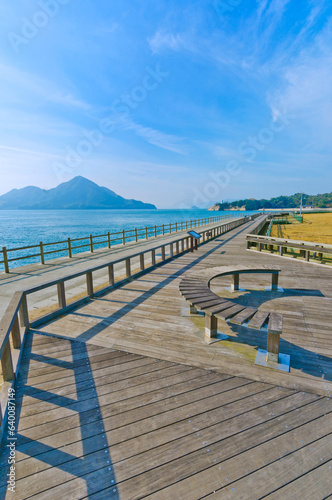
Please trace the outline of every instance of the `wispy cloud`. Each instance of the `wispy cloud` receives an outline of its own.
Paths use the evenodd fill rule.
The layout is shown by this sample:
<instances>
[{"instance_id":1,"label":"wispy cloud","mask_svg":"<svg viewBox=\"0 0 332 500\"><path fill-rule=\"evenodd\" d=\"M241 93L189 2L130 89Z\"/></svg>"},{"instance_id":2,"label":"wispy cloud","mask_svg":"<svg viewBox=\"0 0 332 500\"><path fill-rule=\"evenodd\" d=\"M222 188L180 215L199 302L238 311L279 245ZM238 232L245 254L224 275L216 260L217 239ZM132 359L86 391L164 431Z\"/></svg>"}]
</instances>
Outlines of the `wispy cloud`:
<instances>
[{"instance_id":1,"label":"wispy cloud","mask_svg":"<svg viewBox=\"0 0 332 500\"><path fill-rule=\"evenodd\" d=\"M61 158L59 157L61 156L48 153L46 153L42 151L35 151L27 149L2 145L0 145L0 149L14 151L14 152L27 153L40 156L55 158Z\"/></svg>"},{"instance_id":2,"label":"wispy cloud","mask_svg":"<svg viewBox=\"0 0 332 500\"><path fill-rule=\"evenodd\" d=\"M121 128L125 130L129 130L133 131L136 135L142 138L147 141L147 142L160 148L184 155L186 153L183 147L183 143L184 139L179 137L161 132L152 128L141 125L128 118L121 121Z\"/></svg>"},{"instance_id":3,"label":"wispy cloud","mask_svg":"<svg viewBox=\"0 0 332 500\"><path fill-rule=\"evenodd\" d=\"M180 34L174 34L165 30L158 30L152 38L148 39L149 44L152 52L154 54L158 53L164 49L170 49L176 51L185 46L183 38Z\"/></svg>"}]
</instances>

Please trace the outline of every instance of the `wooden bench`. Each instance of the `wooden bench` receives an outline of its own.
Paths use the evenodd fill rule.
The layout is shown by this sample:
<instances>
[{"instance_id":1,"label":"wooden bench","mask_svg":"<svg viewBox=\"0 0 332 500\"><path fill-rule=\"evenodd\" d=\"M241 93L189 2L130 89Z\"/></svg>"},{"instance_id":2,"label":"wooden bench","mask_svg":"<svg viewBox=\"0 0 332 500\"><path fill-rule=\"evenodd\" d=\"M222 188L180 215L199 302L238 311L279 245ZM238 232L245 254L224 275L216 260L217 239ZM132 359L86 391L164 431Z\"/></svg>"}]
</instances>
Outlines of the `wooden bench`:
<instances>
[{"instance_id":1,"label":"wooden bench","mask_svg":"<svg viewBox=\"0 0 332 500\"><path fill-rule=\"evenodd\" d=\"M282 333L283 321L283 316L279 313L264 311L252 307L248 307L238 304L231 300L223 298L215 294L210 288L210 282L215 278L227 275L232 275L232 290L239 290L239 278L240 274L272 274L272 290L278 289L278 278L280 270L280 266L225 266L209 268L203 271L196 272L184 277L179 286L181 295L190 303L190 313L195 314L199 310L205 312L205 335L209 338L217 337L217 330L218 318L249 328L260 329L267 325L268 336L267 349L267 361L278 363L280 334Z\"/></svg>"}]
</instances>

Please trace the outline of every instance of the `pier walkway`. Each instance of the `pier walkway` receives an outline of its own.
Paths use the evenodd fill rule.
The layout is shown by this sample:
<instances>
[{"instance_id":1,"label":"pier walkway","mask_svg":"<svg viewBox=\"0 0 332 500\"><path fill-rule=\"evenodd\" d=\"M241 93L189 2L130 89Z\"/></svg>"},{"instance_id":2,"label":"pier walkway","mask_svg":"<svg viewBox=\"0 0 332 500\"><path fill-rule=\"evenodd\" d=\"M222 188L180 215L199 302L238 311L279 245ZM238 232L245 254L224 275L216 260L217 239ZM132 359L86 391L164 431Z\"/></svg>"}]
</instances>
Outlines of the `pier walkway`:
<instances>
[{"instance_id":1,"label":"pier walkway","mask_svg":"<svg viewBox=\"0 0 332 500\"><path fill-rule=\"evenodd\" d=\"M68 313L28 333L17 386L16 495L6 491L7 454L2 454L0 498L33 499L167 499L195 500L200 498L235 499L322 500L332 495L332 308L331 269L321 266L246 250L245 235L255 222L250 222L201 245L195 253L185 253ZM247 290L231 294L225 290L230 278L224 277L216 280L212 290L223 296L230 296L239 303L281 312L285 318L279 351L291 356L290 374L254 365L257 348L266 348L266 332L252 330L221 322L219 326L229 339L209 344L204 339L204 318L199 315L189 315L187 302L179 295L179 283L184 274L208 267L235 264L280 264L280 284L285 292L265 292L269 277L246 275L240 285Z\"/></svg>"}]
</instances>

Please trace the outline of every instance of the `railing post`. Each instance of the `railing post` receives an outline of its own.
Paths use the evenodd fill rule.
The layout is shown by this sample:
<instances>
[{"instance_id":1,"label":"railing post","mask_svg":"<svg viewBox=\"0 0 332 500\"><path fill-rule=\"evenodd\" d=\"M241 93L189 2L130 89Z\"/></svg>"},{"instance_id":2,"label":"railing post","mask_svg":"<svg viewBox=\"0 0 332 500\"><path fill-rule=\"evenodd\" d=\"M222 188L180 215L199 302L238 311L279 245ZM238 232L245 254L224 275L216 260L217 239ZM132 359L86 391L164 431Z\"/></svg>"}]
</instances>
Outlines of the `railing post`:
<instances>
[{"instance_id":1,"label":"railing post","mask_svg":"<svg viewBox=\"0 0 332 500\"><path fill-rule=\"evenodd\" d=\"M181 232L183 229L183 222L181 220Z\"/></svg>"},{"instance_id":2,"label":"railing post","mask_svg":"<svg viewBox=\"0 0 332 500\"><path fill-rule=\"evenodd\" d=\"M154 228L155 236L156 238L157 236L157 228L156 224Z\"/></svg>"},{"instance_id":3,"label":"railing post","mask_svg":"<svg viewBox=\"0 0 332 500\"><path fill-rule=\"evenodd\" d=\"M125 244L125 231L123 228L122 233L122 240L124 246Z\"/></svg>"},{"instance_id":4,"label":"railing post","mask_svg":"<svg viewBox=\"0 0 332 500\"><path fill-rule=\"evenodd\" d=\"M131 276L131 271L130 258L127 258L125 262L126 268L126 278L130 278Z\"/></svg>"},{"instance_id":5,"label":"railing post","mask_svg":"<svg viewBox=\"0 0 332 500\"><path fill-rule=\"evenodd\" d=\"M110 233L110 232L107 233L108 243L108 247L110 250L111 246Z\"/></svg>"},{"instance_id":6,"label":"railing post","mask_svg":"<svg viewBox=\"0 0 332 500\"><path fill-rule=\"evenodd\" d=\"M113 264L112 264L108 266L108 273L109 279L109 283L112 287L114 284L114 268Z\"/></svg>"},{"instance_id":7,"label":"railing post","mask_svg":"<svg viewBox=\"0 0 332 500\"><path fill-rule=\"evenodd\" d=\"M172 230L171 226L171 222L169 225L169 232L171 235Z\"/></svg>"},{"instance_id":8,"label":"railing post","mask_svg":"<svg viewBox=\"0 0 332 500\"><path fill-rule=\"evenodd\" d=\"M148 238L148 229L146 225L145 231L146 241Z\"/></svg>"},{"instance_id":9,"label":"railing post","mask_svg":"<svg viewBox=\"0 0 332 500\"><path fill-rule=\"evenodd\" d=\"M58 302L60 310L61 309L66 307L65 287L65 286L64 282L61 282L57 284Z\"/></svg>"},{"instance_id":10,"label":"railing post","mask_svg":"<svg viewBox=\"0 0 332 500\"><path fill-rule=\"evenodd\" d=\"M165 232L165 227L163 223L162 228L162 233L164 236Z\"/></svg>"},{"instance_id":11,"label":"railing post","mask_svg":"<svg viewBox=\"0 0 332 500\"><path fill-rule=\"evenodd\" d=\"M2 249L4 263L4 267L5 273L9 274L9 267L8 260L7 249L8 248L4 247Z\"/></svg>"},{"instance_id":12,"label":"railing post","mask_svg":"<svg viewBox=\"0 0 332 500\"><path fill-rule=\"evenodd\" d=\"M177 221L175 224L175 232L179 231L178 230L177 226L178 227Z\"/></svg>"},{"instance_id":13,"label":"railing post","mask_svg":"<svg viewBox=\"0 0 332 500\"><path fill-rule=\"evenodd\" d=\"M90 252L93 253L93 237L90 233L89 240L90 238Z\"/></svg>"},{"instance_id":14,"label":"railing post","mask_svg":"<svg viewBox=\"0 0 332 500\"><path fill-rule=\"evenodd\" d=\"M87 291L88 296L91 298L95 297L94 296L93 285L93 279L92 272L88 272L86 275Z\"/></svg>"},{"instance_id":15,"label":"railing post","mask_svg":"<svg viewBox=\"0 0 332 500\"><path fill-rule=\"evenodd\" d=\"M45 264L44 257L43 243L41 242L39 242L40 252L41 264L43 265Z\"/></svg>"},{"instance_id":16,"label":"railing post","mask_svg":"<svg viewBox=\"0 0 332 500\"><path fill-rule=\"evenodd\" d=\"M135 228L135 241L137 242L138 241L138 237L137 228Z\"/></svg>"},{"instance_id":17,"label":"railing post","mask_svg":"<svg viewBox=\"0 0 332 500\"><path fill-rule=\"evenodd\" d=\"M12 360L10 345L9 340L9 338L5 346L1 359L2 372L2 376L4 381L12 381L14 377L14 374Z\"/></svg>"},{"instance_id":18,"label":"railing post","mask_svg":"<svg viewBox=\"0 0 332 500\"><path fill-rule=\"evenodd\" d=\"M18 317L17 314L12 328L11 334L12 336L13 346L16 350L17 349L21 347L21 340L20 329L19 324Z\"/></svg>"},{"instance_id":19,"label":"railing post","mask_svg":"<svg viewBox=\"0 0 332 500\"><path fill-rule=\"evenodd\" d=\"M29 316L27 303L27 299L26 295L23 295L21 305L19 310L20 320L20 325L28 330L30 325L29 324Z\"/></svg>"},{"instance_id":20,"label":"railing post","mask_svg":"<svg viewBox=\"0 0 332 500\"><path fill-rule=\"evenodd\" d=\"M67 240L68 246L68 257L71 258L72 258L72 254L71 243L70 237L69 236Z\"/></svg>"}]
</instances>

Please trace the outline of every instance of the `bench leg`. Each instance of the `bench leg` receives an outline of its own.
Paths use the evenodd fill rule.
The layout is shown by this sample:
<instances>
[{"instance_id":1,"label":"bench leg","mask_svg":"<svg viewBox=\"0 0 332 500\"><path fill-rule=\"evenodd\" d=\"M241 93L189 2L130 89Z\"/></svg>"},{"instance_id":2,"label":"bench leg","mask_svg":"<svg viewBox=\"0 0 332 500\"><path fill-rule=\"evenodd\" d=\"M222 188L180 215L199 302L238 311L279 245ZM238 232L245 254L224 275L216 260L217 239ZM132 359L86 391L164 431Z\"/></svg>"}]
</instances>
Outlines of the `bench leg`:
<instances>
[{"instance_id":1,"label":"bench leg","mask_svg":"<svg viewBox=\"0 0 332 500\"><path fill-rule=\"evenodd\" d=\"M238 291L239 289L239 274L234 274L232 275L232 279L231 290L234 291Z\"/></svg>"},{"instance_id":2,"label":"bench leg","mask_svg":"<svg viewBox=\"0 0 332 500\"><path fill-rule=\"evenodd\" d=\"M205 316L205 336L209 338L217 337L217 330L218 322L217 318L213 315L210 315L206 313Z\"/></svg>"},{"instance_id":3,"label":"bench leg","mask_svg":"<svg viewBox=\"0 0 332 500\"><path fill-rule=\"evenodd\" d=\"M279 348L280 334L268 333L267 357L267 361L274 362L278 363L279 352Z\"/></svg>"},{"instance_id":4,"label":"bench leg","mask_svg":"<svg viewBox=\"0 0 332 500\"><path fill-rule=\"evenodd\" d=\"M272 284L271 288L272 292L274 290L278 290L278 283L279 273L273 273L272 276Z\"/></svg>"}]
</instances>

